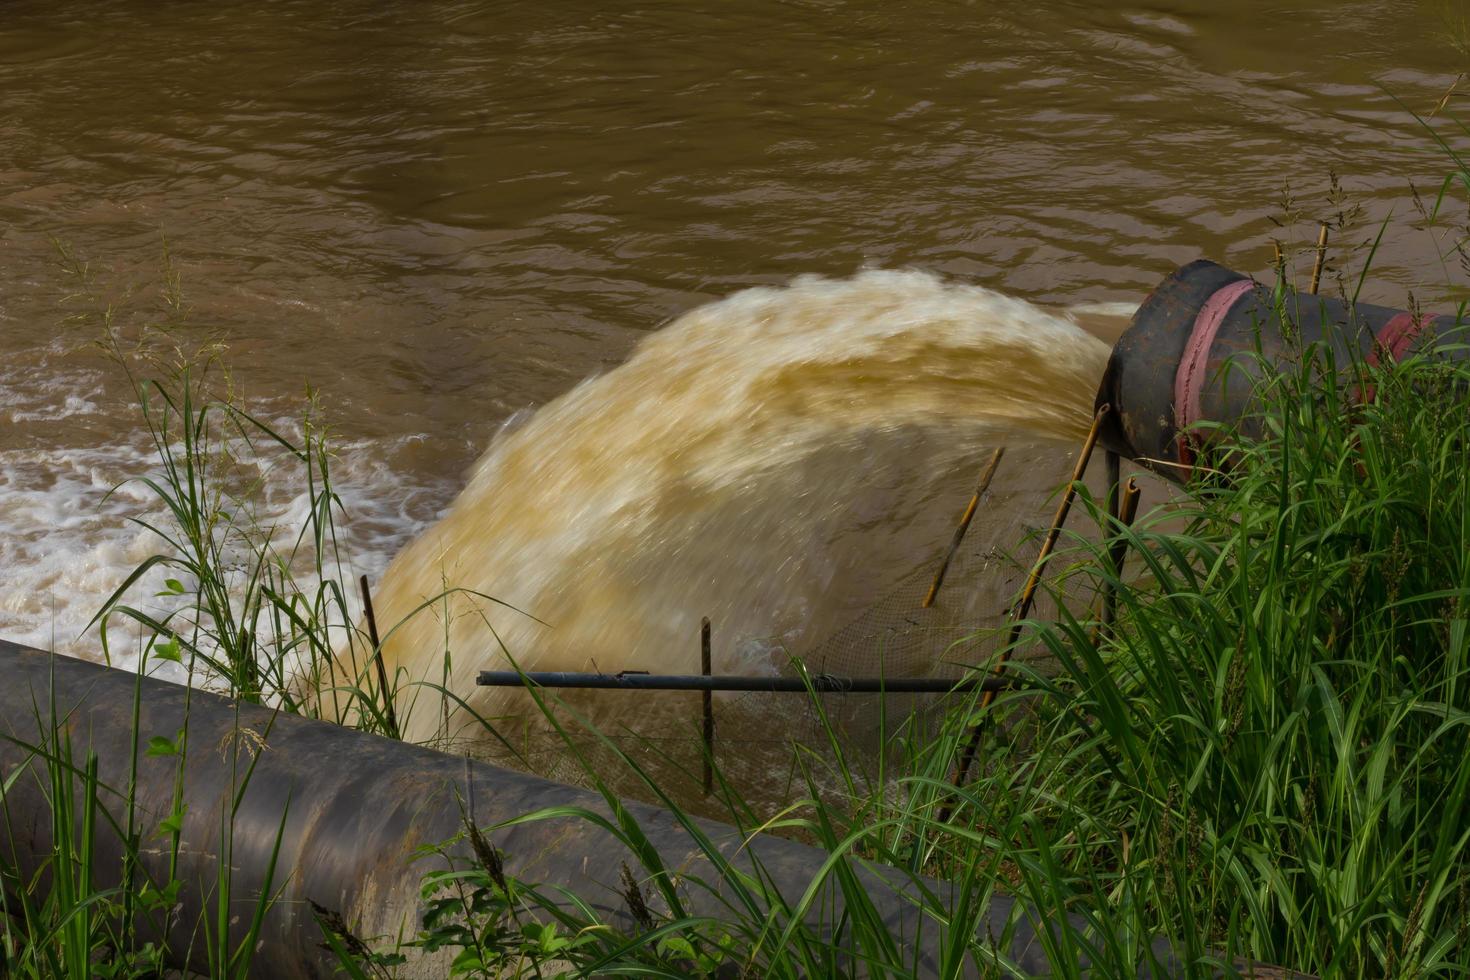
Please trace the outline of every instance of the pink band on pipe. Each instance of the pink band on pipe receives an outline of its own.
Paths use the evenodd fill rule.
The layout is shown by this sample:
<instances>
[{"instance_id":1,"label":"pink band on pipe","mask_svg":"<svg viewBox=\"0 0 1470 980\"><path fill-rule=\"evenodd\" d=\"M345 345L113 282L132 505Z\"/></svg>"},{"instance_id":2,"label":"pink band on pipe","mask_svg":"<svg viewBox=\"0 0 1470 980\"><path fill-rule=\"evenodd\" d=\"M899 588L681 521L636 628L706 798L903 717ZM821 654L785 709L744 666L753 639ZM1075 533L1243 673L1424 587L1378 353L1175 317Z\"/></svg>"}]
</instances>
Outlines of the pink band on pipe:
<instances>
[{"instance_id":1,"label":"pink band on pipe","mask_svg":"<svg viewBox=\"0 0 1470 980\"><path fill-rule=\"evenodd\" d=\"M1368 366L1376 366L1379 362L1380 350L1388 355L1390 362L1395 362L1401 359L1414 339L1437 317L1433 314L1426 314L1416 317L1411 313L1405 312L1397 315L1388 321L1374 340L1373 347L1366 359Z\"/></svg>"},{"instance_id":2,"label":"pink band on pipe","mask_svg":"<svg viewBox=\"0 0 1470 980\"><path fill-rule=\"evenodd\" d=\"M1237 302L1255 286L1253 280L1241 279L1223 286L1207 299L1198 313L1177 370L1174 388L1174 403L1176 427L1179 433L1179 458L1181 463L1192 464L1193 452L1189 444L1188 430L1201 419L1200 397L1209 355L1223 320Z\"/></svg>"},{"instance_id":3,"label":"pink band on pipe","mask_svg":"<svg viewBox=\"0 0 1470 980\"><path fill-rule=\"evenodd\" d=\"M1434 314L1424 314L1417 317L1407 311L1396 315L1388 321L1374 339L1370 351L1365 359L1365 366L1372 368L1380 365L1380 353L1386 354L1390 363L1400 361L1414 340L1438 317ZM1375 385L1365 385L1360 387L1357 400L1361 404L1372 402L1376 395Z\"/></svg>"}]
</instances>

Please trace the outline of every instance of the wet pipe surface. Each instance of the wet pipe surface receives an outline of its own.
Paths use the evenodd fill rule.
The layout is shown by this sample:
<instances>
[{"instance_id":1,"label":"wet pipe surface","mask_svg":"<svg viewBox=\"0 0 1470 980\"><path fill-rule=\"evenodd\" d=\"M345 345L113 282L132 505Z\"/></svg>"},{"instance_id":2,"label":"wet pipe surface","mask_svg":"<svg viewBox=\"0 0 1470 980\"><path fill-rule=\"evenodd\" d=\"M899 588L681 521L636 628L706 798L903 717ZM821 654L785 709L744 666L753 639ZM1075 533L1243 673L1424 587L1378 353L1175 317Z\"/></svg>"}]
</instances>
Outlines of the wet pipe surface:
<instances>
[{"instance_id":1,"label":"wet pipe surface","mask_svg":"<svg viewBox=\"0 0 1470 980\"><path fill-rule=\"evenodd\" d=\"M1248 435L1252 430L1256 386L1265 372L1290 366L1310 344L1324 344L1345 376L1362 364L1369 366L1454 340L1433 356L1463 358L1463 321L1456 315L1420 314L1286 288L1279 291L1203 258L1179 267L1148 296L1113 349L1095 402L1115 410L1103 423L1102 445L1181 483L1188 476L1205 433L1190 430L1200 422L1242 426ZM1357 390L1358 397L1372 397L1371 387Z\"/></svg>"},{"instance_id":2,"label":"wet pipe surface","mask_svg":"<svg viewBox=\"0 0 1470 980\"><path fill-rule=\"evenodd\" d=\"M0 771L6 779L27 766L5 796L9 832L0 841L0 856L27 877L39 870L53 847L47 769L35 756L66 744L77 761L96 753L102 801L113 820L99 822L96 887L115 886L129 825L140 835L143 871L159 881L166 878L170 848L154 831L172 810L179 757L144 754L150 736L174 737L188 725L182 777L184 812L179 843L180 913L152 933L175 949L204 950L199 931L215 910L222 864L230 868L229 903L238 943L261 893L276 896L265 918L252 976L325 979L336 975L308 901L338 912L364 937L413 933L417 921L419 880L431 867L413 859L418 846L448 841L462 831L462 805L485 828L552 806L581 807L608 817L609 809L597 794L506 769L232 700L218 695L0 641ZM633 929L617 880L622 862L640 866L623 845L590 820L557 817L494 830L489 837L504 852L507 872L523 880L566 887L616 927ZM871 900L920 977L936 972L941 929L919 906L949 907L950 884L865 865L856 872ZM628 802L627 813L638 822L694 915L727 916L731 894L689 833L666 809ZM797 901L828 856L824 851L765 835L746 836L732 826L697 819L694 823L733 865L748 874L758 860L788 903ZM1006 952L1027 973L1045 973L1046 958L1031 915L1022 915ZM997 894L978 927L991 936L1004 936L1016 903ZM836 920L841 897L830 888L812 903L814 929ZM132 822L123 793L136 748L137 775ZM426 960L410 965L404 976L443 976L443 965ZM1256 967L1258 977L1296 976L1270 967ZM1162 962L1174 961L1162 939L1153 945ZM852 959L852 976L866 976L861 959ZM234 798L240 800L231 821L225 817ZM468 862L467 846L449 852Z\"/></svg>"}]
</instances>

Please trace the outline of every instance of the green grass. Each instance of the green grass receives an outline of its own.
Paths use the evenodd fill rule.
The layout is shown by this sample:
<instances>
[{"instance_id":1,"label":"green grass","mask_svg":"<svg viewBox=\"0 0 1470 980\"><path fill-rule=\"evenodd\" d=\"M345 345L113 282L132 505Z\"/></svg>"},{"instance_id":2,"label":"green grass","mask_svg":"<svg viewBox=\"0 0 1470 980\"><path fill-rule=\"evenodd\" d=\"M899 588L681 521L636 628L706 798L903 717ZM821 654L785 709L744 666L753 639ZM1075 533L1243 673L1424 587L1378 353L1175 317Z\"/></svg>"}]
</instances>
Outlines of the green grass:
<instances>
[{"instance_id":1,"label":"green grass","mask_svg":"<svg viewBox=\"0 0 1470 980\"><path fill-rule=\"evenodd\" d=\"M1319 352L1307 351L1300 370L1279 378L1265 394L1265 439L1245 442L1223 433L1216 458L1229 461L1229 477L1195 485L1183 508L1167 517L1183 530L1165 531L1148 519L1129 537L1146 570L1141 583L1120 583L1121 619L1113 641L1098 645L1092 623L1070 615L1038 627L1037 638L1063 665L1054 693L1035 700L1036 738L998 763L968 791L969 819L1031 843L1015 851L1027 892L1074 896L1113 922L1134 917L1139 931L1164 933L1192 952L1212 947L1329 976L1443 975L1469 965L1465 797L1470 785L1470 676L1463 605L1470 583L1470 503L1465 478L1470 461L1470 370L1420 360L1377 374L1378 398L1370 406L1349 406Z\"/></svg>"},{"instance_id":2,"label":"green grass","mask_svg":"<svg viewBox=\"0 0 1470 980\"><path fill-rule=\"evenodd\" d=\"M0 913L5 914L0 944L0 976L73 979L157 977L172 963L204 960L209 977L238 980L250 975L259 933L273 901L276 879L275 852L265 873L266 891L250 898L243 931L239 924L240 906L231 886L233 823L227 819L219 830L213 907L191 910L199 919L193 935L203 957L157 942L186 911L179 903L182 882L176 875L184 808L182 778L188 738L181 731L174 740L155 736L147 746L141 745L138 700L132 704L131 756L135 761L126 786L109 786L100 779L97 754L75 755L70 714L57 709L53 688L50 703L33 705L38 742L27 744L11 734L4 737L28 754L24 762L6 775L0 801L9 854L26 840L49 840L49 852L31 856L29 876L7 862L0 862ZM141 826L133 788L138 755L175 756L178 774L169 813L152 826ZM149 878L143 848L167 851L169 872L161 881ZM34 825L35 809L12 809L12 798L39 797L50 820L44 832ZM243 773L235 762L231 780L236 806L248 785L255 755ZM109 865L102 859L101 837L121 844L121 869Z\"/></svg>"},{"instance_id":3,"label":"green grass","mask_svg":"<svg viewBox=\"0 0 1470 980\"><path fill-rule=\"evenodd\" d=\"M336 515L342 506L332 486L326 435L307 414L300 443L295 443L225 399L211 397L207 364L158 379L132 379L159 465L159 473L140 478L169 518L165 524L137 520L163 547L133 570L110 597L94 621L130 619L146 630L151 658L173 660L207 676L231 696L305 715L338 701L321 698L310 682L320 678L376 705L360 713L366 718L382 718L381 699L363 685L365 672L339 679L332 645L343 644L349 661L369 662L360 633L350 627L349 576L337 538ZM256 516L256 501L268 472L292 466L291 482L301 485L310 503L303 526L288 538ZM164 590L151 598L167 600L166 611L158 612L127 601L136 584L157 567L168 571ZM254 461L273 452L265 464Z\"/></svg>"}]
</instances>

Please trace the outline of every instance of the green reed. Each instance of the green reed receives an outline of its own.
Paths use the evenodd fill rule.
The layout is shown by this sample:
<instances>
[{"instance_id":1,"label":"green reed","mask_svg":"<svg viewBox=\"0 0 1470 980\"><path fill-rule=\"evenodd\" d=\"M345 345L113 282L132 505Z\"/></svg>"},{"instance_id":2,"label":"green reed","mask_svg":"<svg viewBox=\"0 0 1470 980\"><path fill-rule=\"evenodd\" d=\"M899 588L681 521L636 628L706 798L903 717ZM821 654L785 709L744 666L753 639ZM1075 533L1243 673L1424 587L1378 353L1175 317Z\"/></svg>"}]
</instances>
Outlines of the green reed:
<instances>
[{"instance_id":1,"label":"green reed","mask_svg":"<svg viewBox=\"0 0 1470 980\"><path fill-rule=\"evenodd\" d=\"M279 827L263 894L250 896L249 913L241 925L239 897L231 886L234 807L224 811L216 857L216 887L189 932L194 938L187 948L172 949L165 938L180 921L182 881L177 874L184 805L183 764L187 753L187 726L173 739L155 735L145 747L140 740L140 703L135 691L129 747L133 761L127 786L109 786L100 780L97 754L90 751L80 760L74 751L70 709L58 709L53 686L50 703L33 705L38 742L29 744L10 734L3 737L28 753L26 761L7 774L0 790L0 813L7 838L4 850L25 846L16 841L17 831L33 815L11 811L13 795L38 792L49 812L49 853L31 856L36 870L28 876L0 860L0 975L39 980L109 978L115 980L155 978L182 961L204 962L209 977L240 980L250 975L259 933L275 897L271 892L281 835ZM136 759L143 754L175 758L178 776L167 815L145 826L135 800ZM259 748L241 773L237 759L231 763L236 808L249 780ZM160 851L168 853L167 873L158 878L149 876L143 850ZM113 852L121 867L102 857ZM21 837L35 841L37 827Z\"/></svg>"},{"instance_id":2,"label":"green reed","mask_svg":"<svg viewBox=\"0 0 1470 980\"><path fill-rule=\"evenodd\" d=\"M389 728L382 693L372 681L372 646L353 624L352 581L336 525L342 506L332 480L327 434L308 410L295 440L240 408L229 396L214 394L209 361L161 375L139 378L129 372L158 464L156 472L139 478L161 509L163 520L135 519L156 538L159 550L138 565L109 598L92 622L132 621L143 629L147 659L174 661L235 697L341 723L352 717L358 726L381 732ZM265 478L289 467L286 484L301 487L307 505L301 527L286 530L261 519L259 509ZM155 569L165 572L164 588L146 605L132 596Z\"/></svg>"},{"instance_id":3,"label":"green reed","mask_svg":"<svg viewBox=\"0 0 1470 980\"><path fill-rule=\"evenodd\" d=\"M1383 370L1331 363L1325 351L1308 350L1297 368L1269 376L1260 394L1261 438L1217 432L1214 456L1229 472L1194 483L1180 505L1150 515L1126 535L1142 574L1116 581L1121 619L1110 641L1098 642L1095 621L1064 608L1058 621L1035 624L1035 642L1061 665L1044 693L1011 695L1029 714L1023 743L992 740L992 764L963 792L959 820L1002 841L1023 890L1041 906L1062 899L1095 915L1097 942L1129 952L1143 935L1163 934L1196 963L1246 956L1332 977L1438 975L1470 961L1470 871L1464 810L1470 785L1470 695L1464 604L1470 584L1470 501L1465 478L1470 458L1470 367L1422 358ZM1099 544L1078 544L1081 565L1099 588L1109 580ZM956 842L931 825L937 853L951 860ZM1348 400L1364 381L1377 385L1377 399L1366 405Z\"/></svg>"}]
</instances>

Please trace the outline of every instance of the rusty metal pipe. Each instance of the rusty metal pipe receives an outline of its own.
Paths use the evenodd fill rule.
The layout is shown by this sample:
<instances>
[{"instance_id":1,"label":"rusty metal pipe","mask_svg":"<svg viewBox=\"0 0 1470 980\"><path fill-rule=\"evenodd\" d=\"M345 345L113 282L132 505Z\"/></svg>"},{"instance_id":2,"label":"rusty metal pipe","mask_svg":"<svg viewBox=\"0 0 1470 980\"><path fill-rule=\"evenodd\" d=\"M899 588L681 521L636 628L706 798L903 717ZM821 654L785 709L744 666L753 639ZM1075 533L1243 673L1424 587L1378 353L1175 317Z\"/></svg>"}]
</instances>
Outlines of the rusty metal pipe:
<instances>
[{"instance_id":1,"label":"rusty metal pipe","mask_svg":"<svg viewBox=\"0 0 1470 980\"><path fill-rule=\"evenodd\" d=\"M205 923L214 921L222 851L230 867L231 946L240 942L261 893L275 895L261 931L251 975L270 978L324 980L337 976L308 902L336 910L361 937L411 936L417 929L419 881L432 865L414 857L416 847L450 840L462 831L462 806L473 806L475 823L486 828L547 807L568 806L609 814L600 795L494 766L116 670L0 641L0 778L5 786L0 861L26 880L39 871L52 850L51 787L32 747L52 744L54 712L77 760L95 752L104 805L115 823L100 819L95 865L99 889L118 884L124 848L118 829L127 826L121 789L130 780L135 692L139 706L135 793L141 869L156 881L166 881L170 846L153 831L172 808L179 758L145 753L148 737L188 730L181 781L184 810L176 875L182 886L175 915L154 930L172 951L193 951L196 967L203 967ZM621 863L639 864L613 836L586 819L559 818L504 827L490 834L511 873L527 881L566 888L596 908L611 923L632 930L618 877ZM942 930L919 908L921 887L947 907L953 885L866 865L856 870L865 892L921 977L937 972ZM768 835L749 835L715 821L694 822L747 875L756 857L787 902L795 904L829 855L822 851ZM626 804L668 869L718 885L718 876L679 820L662 808ZM1046 957L1031 914L1009 926L1016 902L997 894L979 925L982 935L1011 937L1001 950L1027 975L1046 973ZM720 917L730 914L720 894L689 885L682 888L690 913ZM825 886L812 903L814 928L840 920L842 901L836 888ZM403 977L443 977L446 964L426 959L410 964ZM860 950L849 950L851 976L868 976ZM1153 944L1161 963L1175 963L1164 940ZM278 845L274 878L266 874ZM1163 975L1183 975L1175 965Z\"/></svg>"}]
</instances>

